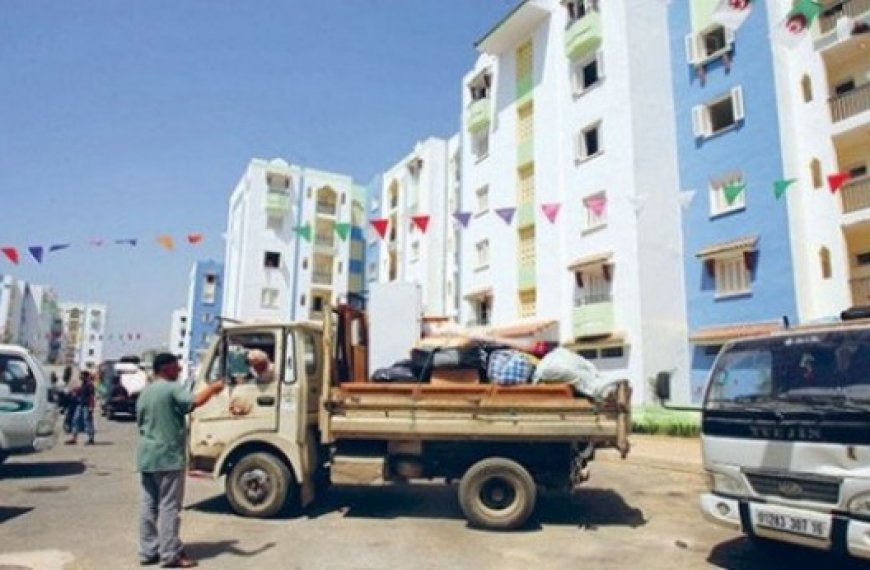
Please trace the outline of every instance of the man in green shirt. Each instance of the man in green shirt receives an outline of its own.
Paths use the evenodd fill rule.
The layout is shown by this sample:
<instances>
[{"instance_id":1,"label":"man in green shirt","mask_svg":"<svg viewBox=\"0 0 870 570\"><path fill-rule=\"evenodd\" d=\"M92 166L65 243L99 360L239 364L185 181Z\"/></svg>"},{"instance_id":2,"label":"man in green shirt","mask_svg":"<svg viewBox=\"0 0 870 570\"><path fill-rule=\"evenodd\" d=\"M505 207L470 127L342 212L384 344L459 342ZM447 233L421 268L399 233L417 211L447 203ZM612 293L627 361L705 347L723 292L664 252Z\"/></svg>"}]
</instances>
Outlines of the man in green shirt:
<instances>
[{"instance_id":1,"label":"man in green shirt","mask_svg":"<svg viewBox=\"0 0 870 570\"><path fill-rule=\"evenodd\" d=\"M181 371L176 356L162 352L155 357L153 367L155 378L138 396L136 407L139 436L137 448L137 469L140 473L141 487L140 522L140 563L145 566L162 562L163 568L191 568L198 564L186 556L179 536L180 524L180 512L183 502L186 457L186 427L185 416L195 408L201 406L223 389L223 382L215 382L195 395L176 381Z\"/></svg>"}]
</instances>

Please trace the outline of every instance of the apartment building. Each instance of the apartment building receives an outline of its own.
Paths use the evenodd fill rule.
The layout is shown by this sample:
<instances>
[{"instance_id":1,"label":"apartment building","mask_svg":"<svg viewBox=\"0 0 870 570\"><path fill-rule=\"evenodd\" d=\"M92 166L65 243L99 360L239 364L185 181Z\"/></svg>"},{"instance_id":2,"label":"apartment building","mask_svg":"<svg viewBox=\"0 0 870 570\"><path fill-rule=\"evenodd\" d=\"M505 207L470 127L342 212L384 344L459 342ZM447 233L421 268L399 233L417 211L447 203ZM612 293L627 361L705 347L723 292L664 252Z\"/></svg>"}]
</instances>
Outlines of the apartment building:
<instances>
[{"instance_id":1,"label":"apartment building","mask_svg":"<svg viewBox=\"0 0 870 570\"><path fill-rule=\"evenodd\" d=\"M184 378L189 370L185 356L187 353L187 344L189 325L189 314L186 308L179 308L172 311L170 321L167 349L178 358L182 370L181 375Z\"/></svg>"},{"instance_id":2,"label":"apartment building","mask_svg":"<svg viewBox=\"0 0 870 570\"><path fill-rule=\"evenodd\" d=\"M213 260L202 260L194 263L190 271L187 306L188 321L187 334L185 339L183 360L189 373L195 373L213 336L219 326L223 303L224 263Z\"/></svg>"},{"instance_id":3,"label":"apartment building","mask_svg":"<svg viewBox=\"0 0 870 570\"><path fill-rule=\"evenodd\" d=\"M518 333L560 342L592 360L607 376L632 379L636 402L650 401L650 379L663 370L687 380L688 373L676 161L672 86L663 78L669 74L667 4L662 2L529 0L521 3L476 44L481 56L464 78L461 154L462 210L473 214L461 237L461 321L470 324L498 326L513 322Z\"/></svg>"},{"instance_id":4,"label":"apartment building","mask_svg":"<svg viewBox=\"0 0 870 570\"><path fill-rule=\"evenodd\" d=\"M22 299L22 305L20 335L17 343L28 349L40 362L53 364L59 360L63 333L63 326L56 294L52 288L46 286L19 282Z\"/></svg>"},{"instance_id":5,"label":"apartment building","mask_svg":"<svg viewBox=\"0 0 870 570\"><path fill-rule=\"evenodd\" d=\"M82 368L95 369L103 359L103 353L105 334L108 318L108 311L106 306L102 304L75 302L63 302L58 305L62 314L63 331L63 351L62 360L64 364L75 365Z\"/></svg>"},{"instance_id":6,"label":"apartment building","mask_svg":"<svg viewBox=\"0 0 870 570\"><path fill-rule=\"evenodd\" d=\"M20 336L22 313L22 306L23 302L21 289L19 285L19 281L13 276L9 275L4 275L0 277L0 342L5 343L18 343Z\"/></svg>"}]
</instances>

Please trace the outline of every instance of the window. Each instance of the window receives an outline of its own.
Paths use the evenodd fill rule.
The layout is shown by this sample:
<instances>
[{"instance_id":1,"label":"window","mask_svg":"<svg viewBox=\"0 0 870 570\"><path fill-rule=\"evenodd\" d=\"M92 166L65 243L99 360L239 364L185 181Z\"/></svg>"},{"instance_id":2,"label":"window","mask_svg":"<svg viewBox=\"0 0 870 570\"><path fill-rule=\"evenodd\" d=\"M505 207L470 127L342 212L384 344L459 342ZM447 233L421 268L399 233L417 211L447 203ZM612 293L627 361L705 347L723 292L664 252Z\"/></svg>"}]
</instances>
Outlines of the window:
<instances>
[{"instance_id":1,"label":"window","mask_svg":"<svg viewBox=\"0 0 870 570\"><path fill-rule=\"evenodd\" d=\"M846 169L849 175L849 180L853 180L867 176L867 168L866 164L859 164Z\"/></svg>"},{"instance_id":2,"label":"window","mask_svg":"<svg viewBox=\"0 0 870 570\"><path fill-rule=\"evenodd\" d=\"M567 13L567 22L568 26L587 15L590 12L598 9L598 0L563 0L563 5L565 6Z\"/></svg>"},{"instance_id":3,"label":"window","mask_svg":"<svg viewBox=\"0 0 870 570\"><path fill-rule=\"evenodd\" d=\"M340 274L342 273L343 269L343 264L340 260L337 264L337 273Z\"/></svg>"},{"instance_id":4,"label":"window","mask_svg":"<svg viewBox=\"0 0 870 570\"><path fill-rule=\"evenodd\" d=\"M847 94L854 90L856 86L854 79L850 78L835 84L834 89L836 96L839 97Z\"/></svg>"},{"instance_id":5,"label":"window","mask_svg":"<svg viewBox=\"0 0 870 570\"><path fill-rule=\"evenodd\" d=\"M805 74L802 78L801 83L801 88L804 102L811 102L813 97L812 90L812 85L811 80L809 76Z\"/></svg>"},{"instance_id":6,"label":"window","mask_svg":"<svg viewBox=\"0 0 870 570\"><path fill-rule=\"evenodd\" d=\"M480 270L488 268L489 264L489 240L482 240L476 244L476 269Z\"/></svg>"},{"instance_id":7,"label":"window","mask_svg":"<svg viewBox=\"0 0 870 570\"><path fill-rule=\"evenodd\" d=\"M518 142L523 142L533 139L534 117L534 105L530 102L518 108L517 113L517 132L516 134Z\"/></svg>"},{"instance_id":8,"label":"window","mask_svg":"<svg viewBox=\"0 0 870 570\"><path fill-rule=\"evenodd\" d=\"M492 77L490 72L488 70L481 73L471 80L468 85L470 96L472 101L477 101L489 97L491 86Z\"/></svg>"},{"instance_id":9,"label":"window","mask_svg":"<svg viewBox=\"0 0 870 570\"><path fill-rule=\"evenodd\" d=\"M749 292L749 272L746 266L745 255L741 253L737 255L725 256L714 259L715 267L716 296L719 297L738 295Z\"/></svg>"},{"instance_id":10,"label":"window","mask_svg":"<svg viewBox=\"0 0 870 570\"><path fill-rule=\"evenodd\" d=\"M694 106L692 110L693 131L695 138L706 138L724 131L734 126L745 118L742 88L738 86L730 90L729 94L706 104Z\"/></svg>"},{"instance_id":11,"label":"window","mask_svg":"<svg viewBox=\"0 0 870 570\"><path fill-rule=\"evenodd\" d=\"M603 79L603 54L600 50L588 57L571 63L571 77L573 92L576 96L582 94L599 84Z\"/></svg>"},{"instance_id":12,"label":"window","mask_svg":"<svg viewBox=\"0 0 870 570\"><path fill-rule=\"evenodd\" d=\"M94 356L95 351L93 350L95 349L88 349L88 356Z\"/></svg>"},{"instance_id":13,"label":"window","mask_svg":"<svg viewBox=\"0 0 870 570\"><path fill-rule=\"evenodd\" d=\"M598 349L580 349L575 351L578 355L585 359L590 360L594 360L598 358Z\"/></svg>"},{"instance_id":14,"label":"window","mask_svg":"<svg viewBox=\"0 0 870 570\"><path fill-rule=\"evenodd\" d=\"M305 270L307 270L309 265L309 261L307 257L303 258L302 268Z\"/></svg>"},{"instance_id":15,"label":"window","mask_svg":"<svg viewBox=\"0 0 870 570\"><path fill-rule=\"evenodd\" d=\"M821 170L821 165L819 159L813 158L810 163L811 176L813 187L817 189L823 187L823 182Z\"/></svg>"},{"instance_id":16,"label":"window","mask_svg":"<svg viewBox=\"0 0 870 570\"><path fill-rule=\"evenodd\" d=\"M491 309L492 301L492 297L488 296L485 296L473 301L476 325L488 325L490 322Z\"/></svg>"},{"instance_id":17,"label":"window","mask_svg":"<svg viewBox=\"0 0 870 570\"><path fill-rule=\"evenodd\" d=\"M830 255L830 250L826 247L822 247L819 251L820 264L822 277L824 279L830 279L832 275L832 271Z\"/></svg>"},{"instance_id":18,"label":"window","mask_svg":"<svg viewBox=\"0 0 870 570\"><path fill-rule=\"evenodd\" d=\"M419 241L414 241L411 245L411 250L410 257L411 261L418 261L420 254L420 245Z\"/></svg>"},{"instance_id":19,"label":"window","mask_svg":"<svg viewBox=\"0 0 870 570\"><path fill-rule=\"evenodd\" d=\"M183 341L179 341L178 344L178 348L184 348L184 343Z\"/></svg>"},{"instance_id":20,"label":"window","mask_svg":"<svg viewBox=\"0 0 870 570\"><path fill-rule=\"evenodd\" d=\"M536 312L536 299L537 297L535 289L525 290L519 292L519 317L528 317L535 316Z\"/></svg>"},{"instance_id":21,"label":"window","mask_svg":"<svg viewBox=\"0 0 870 570\"><path fill-rule=\"evenodd\" d=\"M692 33L685 36L686 57L689 64L700 65L724 56L732 51L735 39L734 32L728 28L719 25L715 25L699 33Z\"/></svg>"},{"instance_id":22,"label":"window","mask_svg":"<svg viewBox=\"0 0 870 570\"><path fill-rule=\"evenodd\" d=\"M583 203L585 211L585 225L584 229L587 231L606 226L607 222L607 200L605 192L599 192L583 199Z\"/></svg>"},{"instance_id":23,"label":"window","mask_svg":"<svg viewBox=\"0 0 870 570\"><path fill-rule=\"evenodd\" d=\"M285 193L289 190L291 181L290 177L284 174L272 173L266 172L266 183L269 191L274 192Z\"/></svg>"},{"instance_id":24,"label":"window","mask_svg":"<svg viewBox=\"0 0 870 570\"><path fill-rule=\"evenodd\" d=\"M272 288L263 288L261 291L261 308L278 309L279 294L279 290Z\"/></svg>"},{"instance_id":25,"label":"window","mask_svg":"<svg viewBox=\"0 0 870 570\"><path fill-rule=\"evenodd\" d=\"M489 210L489 190L488 186L483 186L476 191L477 205L476 211L476 215L479 216L485 213Z\"/></svg>"},{"instance_id":26,"label":"window","mask_svg":"<svg viewBox=\"0 0 870 570\"><path fill-rule=\"evenodd\" d=\"M323 311L324 305L324 298L319 295L314 295L312 298L312 311L318 313Z\"/></svg>"},{"instance_id":27,"label":"window","mask_svg":"<svg viewBox=\"0 0 870 570\"><path fill-rule=\"evenodd\" d=\"M206 313L202 315L201 319L202 323L208 324L211 320L211 315L208 313Z\"/></svg>"},{"instance_id":28,"label":"window","mask_svg":"<svg viewBox=\"0 0 870 570\"><path fill-rule=\"evenodd\" d=\"M306 304L307 299L305 294L302 294L300 297L300 306L303 306L303 308Z\"/></svg>"},{"instance_id":29,"label":"window","mask_svg":"<svg viewBox=\"0 0 870 570\"><path fill-rule=\"evenodd\" d=\"M280 266L281 256L279 252L266 251L264 255L264 267L269 268L279 268Z\"/></svg>"},{"instance_id":30,"label":"window","mask_svg":"<svg viewBox=\"0 0 870 570\"><path fill-rule=\"evenodd\" d=\"M519 229L518 232L517 258L518 264L521 268L534 268L536 259L536 239L535 226L531 225Z\"/></svg>"},{"instance_id":31,"label":"window","mask_svg":"<svg viewBox=\"0 0 870 570\"><path fill-rule=\"evenodd\" d=\"M624 356L624 346L615 346L613 347L605 347L600 350L600 358L620 358Z\"/></svg>"},{"instance_id":32,"label":"window","mask_svg":"<svg viewBox=\"0 0 870 570\"><path fill-rule=\"evenodd\" d=\"M745 185L742 174L738 172L727 175L715 180L711 181L709 186L710 198L710 216L712 217L731 212L745 209L746 203L746 192Z\"/></svg>"},{"instance_id":33,"label":"window","mask_svg":"<svg viewBox=\"0 0 870 570\"><path fill-rule=\"evenodd\" d=\"M856 255L856 261L857 265L862 266L870 265L870 252L864 252Z\"/></svg>"},{"instance_id":34,"label":"window","mask_svg":"<svg viewBox=\"0 0 870 570\"><path fill-rule=\"evenodd\" d=\"M612 299L611 278L612 266L604 264L600 265L593 265L587 266L580 270L575 271L574 307L594 304L610 302Z\"/></svg>"},{"instance_id":35,"label":"window","mask_svg":"<svg viewBox=\"0 0 870 570\"><path fill-rule=\"evenodd\" d=\"M471 150L477 160L483 160L488 155L489 147L489 133L488 128L468 134L471 138Z\"/></svg>"},{"instance_id":36,"label":"window","mask_svg":"<svg viewBox=\"0 0 870 570\"><path fill-rule=\"evenodd\" d=\"M602 152L602 130L601 121L582 130L577 137L576 144L576 161L583 161L596 156Z\"/></svg>"}]
</instances>

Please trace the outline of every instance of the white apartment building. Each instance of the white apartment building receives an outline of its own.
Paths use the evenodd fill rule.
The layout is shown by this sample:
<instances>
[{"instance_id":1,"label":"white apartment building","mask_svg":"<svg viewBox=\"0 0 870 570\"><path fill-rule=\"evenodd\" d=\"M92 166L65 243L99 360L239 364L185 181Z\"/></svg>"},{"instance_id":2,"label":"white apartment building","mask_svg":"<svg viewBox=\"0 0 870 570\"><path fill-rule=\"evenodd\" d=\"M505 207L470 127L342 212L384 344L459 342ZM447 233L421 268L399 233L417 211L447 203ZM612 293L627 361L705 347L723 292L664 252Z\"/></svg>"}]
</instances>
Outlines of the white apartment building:
<instances>
[{"instance_id":1,"label":"white apartment building","mask_svg":"<svg viewBox=\"0 0 870 570\"><path fill-rule=\"evenodd\" d=\"M22 317L23 295L17 279L10 275L0 276L0 343L18 343L20 335Z\"/></svg>"},{"instance_id":2,"label":"white apartment building","mask_svg":"<svg viewBox=\"0 0 870 570\"><path fill-rule=\"evenodd\" d=\"M686 378L688 365L684 288L681 270L681 246L672 90L669 80L667 3L620 0L527 0L519 5L476 44L481 56L462 82L461 209L473 213L467 230L461 231L461 322L496 326L519 322L516 333L560 342L591 360L610 377L631 379L636 403L652 401L651 380L661 370Z\"/></svg>"},{"instance_id":3,"label":"white apartment building","mask_svg":"<svg viewBox=\"0 0 870 570\"><path fill-rule=\"evenodd\" d=\"M187 366L187 359L186 361L189 324L188 310L185 308L179 308L172 311L170 321L170 325L168 337L168 350L178 358L182 368L182 376L186 376Z\"/></svg>"},{"instance_id":4,"label":"white apartment building","mask_svg":"<svg viewBox=\"0 0 870 570\"><path fill-rule=\"evenodd\" d=\"M425 315L444 316L455 310L447 298L447 281L445 271L452 256L448 250L447 235L453 229L448 213L447 178L448 142L437 138L430 138L416 144L414 150L382 174L382 193L379 198L382 219L388 219L386 234L381 245L378 281L384 282L397 281L418 283L421 287Z\"/></svg>"},{"instance_id":5,"label":"white apartment building","mask_svg":"<svg viewBox=\"0 0 870 570\"><path fill-rule=\"evenodd\" d=\"M62 359L65 364L76 365L83 368L95 369L103 359L104 340L108 317L107 308L104 304L73 302L60 303L64 332L64 350Z\"/></svg>"},{"instance_id":6,"label":"white apartment building","mask_svg":"<svg viewBox=\"0 0 870 570\"><path fill-rule=\"evenodd\" d=\"M810 36L793 49L776 48L777 91L786 177L797 180L786 192L791 230L798 308L801 321L829 317L852 305L870 305L870 107L870 35L866 30L870 23L870 3L866 0L822 1L823 10L812 26ZM784 18L792 3L785 0L766 0L774 22ZM847 172L850 177L833 196L829 189L828 174Z\"/></svg>"},{"instance_id":7,"label":"white apartment building","mask_svg":"<svg viewBox=\"0 0 870 570\"><path fill-rule=\"evenodd\" d=\"M22 298L21 327L18 343L29 349L34 356L41 362L51 362L59 356L61 330L59 309L56 294L51 287L19 282Z\"/></svg>"},{"instance_id":8,"label":"white apartment building","mask_svg":"<svg viewBox=\"0 0 870 570\"><path fill-rule=\"evenodd\" d=\"M279 158L269 161L253 159L230 197L225 263L224 316L243 321L280 321L290 319L319 319L327 302L333 302L347 294L352 225L363 222L363 205L352 199L353 183L350 177L291 165Z\"/></svg>"}]
</instances>

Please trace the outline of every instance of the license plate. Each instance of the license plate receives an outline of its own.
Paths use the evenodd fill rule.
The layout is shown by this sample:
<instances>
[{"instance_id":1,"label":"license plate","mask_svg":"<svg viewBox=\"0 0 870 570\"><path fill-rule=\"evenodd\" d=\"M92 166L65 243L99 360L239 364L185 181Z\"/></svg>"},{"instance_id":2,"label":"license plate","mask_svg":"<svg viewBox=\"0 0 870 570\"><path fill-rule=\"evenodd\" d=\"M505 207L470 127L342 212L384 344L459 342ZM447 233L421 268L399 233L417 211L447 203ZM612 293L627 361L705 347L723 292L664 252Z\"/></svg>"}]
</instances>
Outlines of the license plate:
<instances>
[{"instance_id":1,"label":"license plate","mask_svg":"<svg viewBox=\"0 0 870 570\"><path fill-rule=\"evenodd\" d=\"M824 539L828 538L828 525L825 521L779 513L770 512L762 510L758 510L755 517L757 526L766 528L815 538Z\"/></svg>"}]
</instances>

